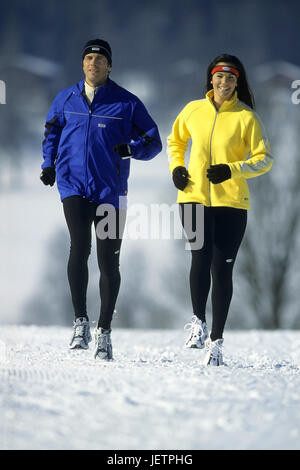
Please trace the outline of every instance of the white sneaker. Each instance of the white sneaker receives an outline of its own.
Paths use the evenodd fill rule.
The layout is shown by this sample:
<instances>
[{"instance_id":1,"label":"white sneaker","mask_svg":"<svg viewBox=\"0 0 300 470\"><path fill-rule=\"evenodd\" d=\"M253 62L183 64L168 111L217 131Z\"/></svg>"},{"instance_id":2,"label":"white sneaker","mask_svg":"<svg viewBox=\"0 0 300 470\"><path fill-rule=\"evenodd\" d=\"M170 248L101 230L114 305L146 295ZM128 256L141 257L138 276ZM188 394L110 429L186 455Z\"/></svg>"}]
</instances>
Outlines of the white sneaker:
<instances>
[{"instance_id":1,"label":"white sneaker","mask_svg":"<svg viewBox=\"0 0 300 470\"><path fill-rule=\"evenodd\" d=\"M203 349L205 345L205 341L207 340L208 336L208 331L206 323L201 321L196 315L193 315L191 322L186 324L184 327L184 330L190 330L190 333L186 341L185 346L188 348L194 348Z\"/></svg>"},{"instance_id":2,"label":"white sneaker","mask_svg":"<svg viewBox=\"0 0 300 470\"><path fill-rule=\"evenodd\" d=\"M89 342L92 341L92 337L90 332L90 328L89 321L84 317L79 317L73 323L73 328L74 328L72 337L69 346L70 349L88 349L89 347Z\"/></svg>"},{"instance_id":3,"label":"white sneaker","mask_svg":"<svg viewBox=\"0 0 300 470\"><path fill-rule=\"evenodd\" d=\"M205 357L203 363L205 365L215 366L219 366L224 365L223 360L223 354L222 350L223 344L224 339L220 339L213 341L212 342L209 338L206 342L206 352Z\"/></svg>"},{"instance_id":4,"label":"white sneaker","mask_svg":"<svg viewBox=\"0 0 300 470\"><path fill-rule=\"evenodd\" d=\"M94 358L97 359L112 360L113 358L112 352L111 335L111 330L104 330L101 328L96 328L95 331L95 347Z\"/></svg>"}]
</instances>

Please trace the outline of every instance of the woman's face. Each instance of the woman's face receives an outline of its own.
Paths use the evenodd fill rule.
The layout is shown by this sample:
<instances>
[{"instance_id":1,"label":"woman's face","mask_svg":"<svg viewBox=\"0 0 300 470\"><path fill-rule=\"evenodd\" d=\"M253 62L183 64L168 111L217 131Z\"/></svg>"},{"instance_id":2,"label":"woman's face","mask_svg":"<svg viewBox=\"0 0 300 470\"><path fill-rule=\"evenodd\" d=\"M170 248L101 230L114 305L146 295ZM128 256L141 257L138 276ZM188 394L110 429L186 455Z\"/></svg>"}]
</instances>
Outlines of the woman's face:
<instances>
[{"instance_id":1,"label":"woman's face","mask_svg":"<svg viewBox=\"0 0 300 470\"><path fill-rule=\"evenodd\" d=\"M228 72L221 71L215 73L212 77L212 82L214 93L214 99L217 101L222 102L226 100L230 99L234 92L237 85L237 78L235 74ZM224 65L231 66L233 65L224 62L220 62L215 66Z\"/></svg>"}]
</instances>

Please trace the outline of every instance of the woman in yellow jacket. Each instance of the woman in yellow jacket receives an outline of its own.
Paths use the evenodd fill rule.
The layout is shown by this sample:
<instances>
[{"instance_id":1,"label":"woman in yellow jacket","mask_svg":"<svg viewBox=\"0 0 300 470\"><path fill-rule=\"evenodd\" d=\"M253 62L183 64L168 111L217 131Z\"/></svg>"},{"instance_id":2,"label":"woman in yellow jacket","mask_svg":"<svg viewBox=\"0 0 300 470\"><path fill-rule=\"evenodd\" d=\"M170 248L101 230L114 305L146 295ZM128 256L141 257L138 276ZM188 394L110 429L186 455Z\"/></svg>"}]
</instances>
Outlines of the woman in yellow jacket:
<instances>
[{"instance_id":1,"label":"woman in yellow jacket","mask_svg":"<svg viewBox=\"0 0 300 470\"><path fill-rule=\"evenodd\" d=\"M204 242L202 248L195 248L190 238L192 258L190 274L190 288L194 316L189 324L190 332L186 342L186 347L202 348L206 347L205 364L216 365L223 364L222 349L224 329L233 292L232 279L233 266L247 225L247 211L250 207L250 197L246 179L258 176L270 170L273 161L268 140L265 135L261 121L254 111L254 99L248 83L244 67L238 58L224 53L213 60L207 69L206 98L187 103L176 119L168 139L168 155L174 184L179 189L177 201L180 205L181 220L187 235L195 232L199 207L204 209ZM210 338L208 334L205 311L212 276L212 299L213 317ZM188 169L185 164L185 154L191 138L191 148Z\"/></svg>"}]
</instances>

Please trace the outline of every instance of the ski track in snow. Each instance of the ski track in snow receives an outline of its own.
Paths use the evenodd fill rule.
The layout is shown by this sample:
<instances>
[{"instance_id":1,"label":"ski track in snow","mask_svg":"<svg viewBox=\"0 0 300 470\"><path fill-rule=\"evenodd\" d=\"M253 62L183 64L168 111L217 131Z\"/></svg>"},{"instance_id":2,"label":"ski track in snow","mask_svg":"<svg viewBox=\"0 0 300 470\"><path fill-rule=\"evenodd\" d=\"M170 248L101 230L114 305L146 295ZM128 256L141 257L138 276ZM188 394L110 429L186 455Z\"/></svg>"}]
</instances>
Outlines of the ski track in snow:
<instances>
[{"instance_id":1,"label":"ski track in snow","mask_svg":"<svg viewBox=\"0 0 300 470\"><path fill-rule=\"evenodd\" d=\"M201 365L204 351L184 349L185 332L175 330L137 330L115 329L112 333L114 362L94 361L93 346L87 351L69 351L67 346L71 335L71 328L26 326L2 326L0 334L0 449L68 449L72 450L91 449L171 449L176 450L217 449L300 449L300 331L267 331L226 332L224 346L225 367L212 368Z\"/></svg>"}]
</instances>

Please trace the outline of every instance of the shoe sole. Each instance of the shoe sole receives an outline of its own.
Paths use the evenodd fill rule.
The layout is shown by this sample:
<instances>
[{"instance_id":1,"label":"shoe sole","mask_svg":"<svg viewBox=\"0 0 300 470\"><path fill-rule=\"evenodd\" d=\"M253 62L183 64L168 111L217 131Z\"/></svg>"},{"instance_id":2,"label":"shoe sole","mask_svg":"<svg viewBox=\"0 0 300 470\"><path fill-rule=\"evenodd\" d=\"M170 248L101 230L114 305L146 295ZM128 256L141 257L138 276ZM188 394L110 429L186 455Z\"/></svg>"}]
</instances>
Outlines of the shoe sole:
<instances>
[{"instance_id":1,"label":"shoe sole","mask_svg":"<svg viewBox=\"0 0 300 470\"><path fill-rule=\"evenodd\" d=\"M97 360L108 361L112 361L113 359L113 357L108 357L107 355L101 356L100 354L96 354L98 355L94 356L94 359Z\"/></svg>"},{"instance_id":2,"label":"shoe sole","mask_svg":"<svg viewBox=\"0 0 300 470\"><path fill-rule=\"evenodd\" d=\"M87 346L82 346L81 344L77 344L73 346L69 346L69 348L70 350L79 349L87 350L89 348L88 344Z\"/></svg>"},{"instance_id":3,"label":"shoe sole","mask_svg":"<svg viewBox=\"0 0 300 470\"><path fill-rule=\"evenodd\" d=\"M99 351L96 353L94 353L94 357L95 359L106 360L108 361L113 359L112 352L110 352L111 355L109 356L107 351Z\"/></svg>"},{"instance_id":4,"label":"shoe sole","mask_svg":"<svg viewBox=\"0 0 300 470\"><path fill-rule=\"evenodd\" d=\"M202 364L208 367L220 367L224 366L224 363L218 364L209 363L209 364L206 363Z\"/></svg>"},{"instance_id":5,"label":"shoe sole","mask_svg":"<svg viewBox=\"0 0 300 470\"><path fill-rule=\"evenodd\" d=\"M69 348L70 349L85 349L83 350L89 349L89 344L85 345L87 346L82 345L82 343L76 343L76 344L72 346L70 343ZM89 337L88 339L88 343L90 343L92 341L92 337Z\"/></svg>"},{"instance_id":6,"label":"shoe sole","mask_svg":"<svg viewBox=\"0 0 300 470\"><path fill-rule=\"evenodd\" d=\"M185 345L185 348L192 349L204 349L205 345L206 344L200 345L193 344L189 345Z\"/></svg>"},{"instance_id":7,"label":"shoe sole","mask_svg":"<svg viewBox=\"0 0 300 470\"><path fill-rule=\"evenodd\" d=\"M219 367L224 365L223 359L221 360L217 359L219 360L215 361L211 358L208 359L210 360L205 360L203 361L203 365L209 366L212 367Z\"/></svg>"}]
</instances>

